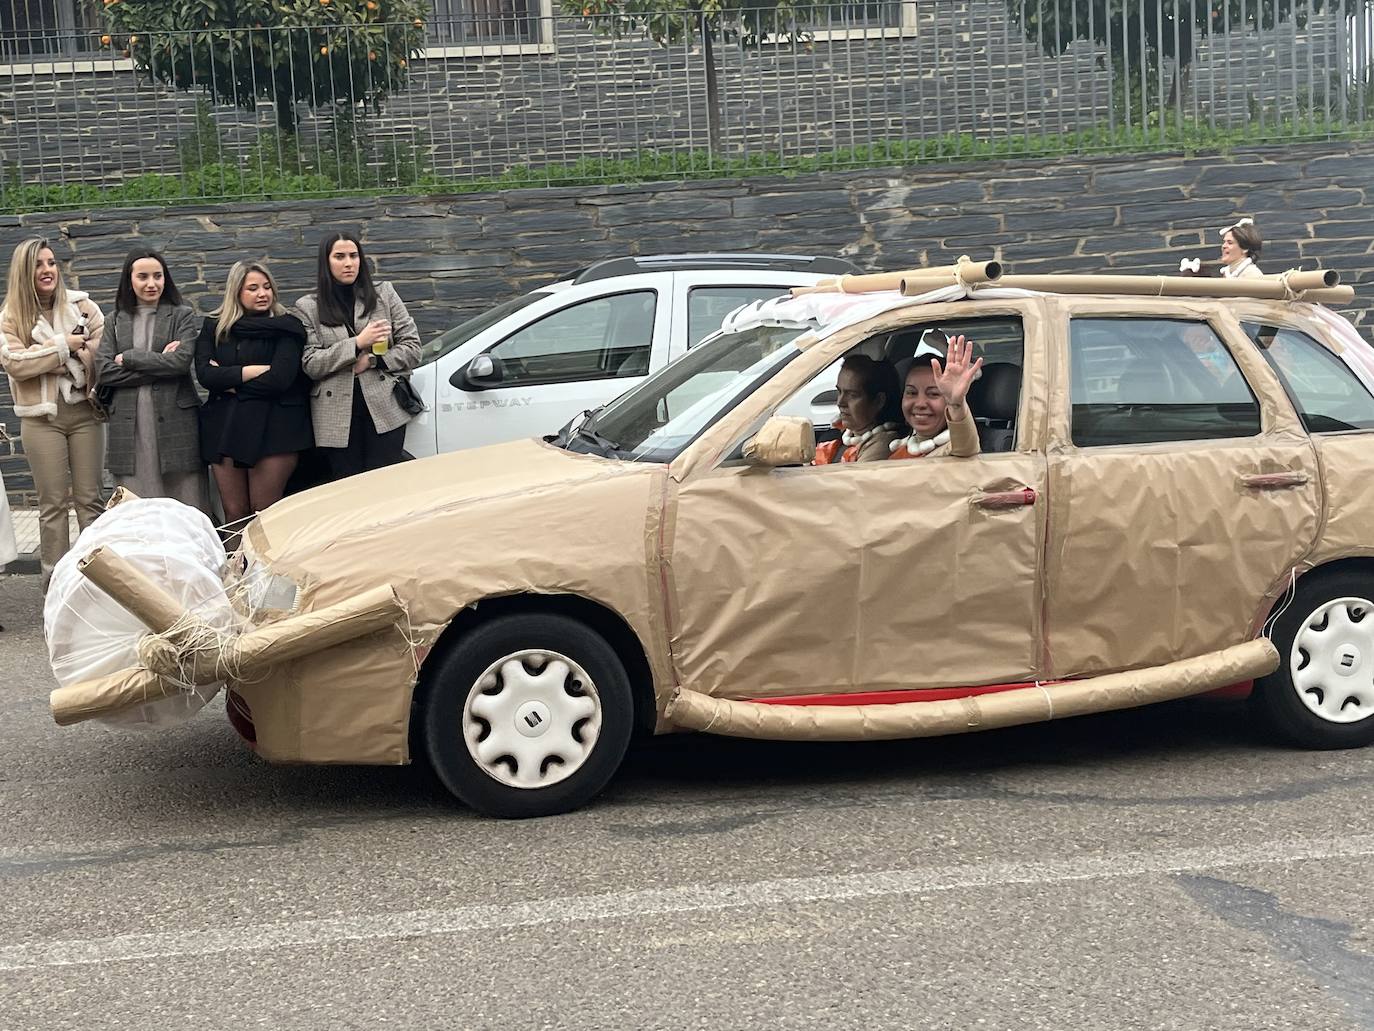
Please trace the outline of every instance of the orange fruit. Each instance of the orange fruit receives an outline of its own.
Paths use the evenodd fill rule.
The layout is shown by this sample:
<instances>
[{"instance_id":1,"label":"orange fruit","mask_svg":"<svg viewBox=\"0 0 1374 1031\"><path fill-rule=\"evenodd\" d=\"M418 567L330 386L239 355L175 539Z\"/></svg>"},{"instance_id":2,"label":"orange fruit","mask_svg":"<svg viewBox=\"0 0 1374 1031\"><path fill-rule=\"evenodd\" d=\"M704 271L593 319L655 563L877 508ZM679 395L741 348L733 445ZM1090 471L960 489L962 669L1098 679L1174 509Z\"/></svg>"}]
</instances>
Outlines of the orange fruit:
<instances>
[{"instance_id":1,"label":"orange fruit","mask_svg":"<svg viewBox=\"0 0 1374 1031\"><path fill-rule=\"evenodd\" d=\"M368 53L368 58L370 61L374 61L377 59L377 55L375 51L371 50Z\"/></svg>"},{"instance_id":2,"label":"orange fruit","mask_svg":"<svg viewBox=\"0 0 1374 1031\"><path fill-rule=\"evenodd\" d=\"M108 35L101 35L101 43L103 46L107 46L111 44L111 37Z\"/></svg>"},{"instance_id":3,"label":"orange fruit","mask_svg":"<svg viewBox=\"0 0 1374 1031\"><path fill-rule=\"evenodd\" d=\"M329 52L329 47L326 45L324 45L319 48L319 53L322 55L327 55Z\"/></svg>"},{"instance_id":4,"label":"orange fruit","mask_svg":"<svg viewBox=\"0 0 1374 1031\"><path fill-rule=\"evenodd\" d=\"M130 47L134 46L138 43L139 39L136 35L129 37L129 43Z\"/></svg>"},{"instance_id":5,"label":"orange fruit","mask_svg":"<svg viewBox=\"0 0 1374 1031\"><path fill-rule=\"evenodd\" d=\"M401 57L398 61L399 66L405 67L407 63L405 59Z\"/></svg>"}]
</instances>

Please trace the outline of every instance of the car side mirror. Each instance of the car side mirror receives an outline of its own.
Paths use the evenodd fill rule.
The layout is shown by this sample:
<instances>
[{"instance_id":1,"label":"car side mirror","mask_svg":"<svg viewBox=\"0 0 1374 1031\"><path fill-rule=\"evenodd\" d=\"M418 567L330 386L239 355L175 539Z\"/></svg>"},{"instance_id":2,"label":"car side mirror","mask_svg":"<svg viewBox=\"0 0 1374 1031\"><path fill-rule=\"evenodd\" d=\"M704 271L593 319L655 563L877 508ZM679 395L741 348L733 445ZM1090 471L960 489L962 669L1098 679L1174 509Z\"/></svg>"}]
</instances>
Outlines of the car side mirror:
<instances>
[{"instance_id":1,"label":"car side mirror","mask_svg":"<svg viewBox=\"0 0 1374 1031\"><path fill-rule=\"evenodd\" d=\"M752 465L769 468L810 464L815 458L816 444L814 427L808 418L789 416L773 416L766 421L758 433L744 445L743 458Z\"/></svg>"},{"instance_id":2,"label":"car side mirror","mask_svg":"<svg viewBox=\"0 0 1374 1031\"><path fill-rule=\"evenodd\" d=\"M472 359L468 364L455 371L450 378L450 384L460 389L471 390L480 390L501 385L504 379L504 364L500 358L489 354L481 354Z\"/></svg>"}]
</instances>

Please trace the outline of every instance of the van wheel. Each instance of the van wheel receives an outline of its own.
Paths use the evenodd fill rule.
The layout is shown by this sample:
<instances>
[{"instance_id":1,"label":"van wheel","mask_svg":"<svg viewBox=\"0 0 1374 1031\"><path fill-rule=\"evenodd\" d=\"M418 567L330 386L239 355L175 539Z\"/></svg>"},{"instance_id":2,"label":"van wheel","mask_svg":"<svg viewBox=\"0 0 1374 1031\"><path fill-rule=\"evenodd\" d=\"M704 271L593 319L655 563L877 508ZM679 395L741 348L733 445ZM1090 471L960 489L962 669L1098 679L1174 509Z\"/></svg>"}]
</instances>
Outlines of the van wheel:
<instances>
[{"instance_id":1,"label":"van wheel","mask_svg":"<svg viewBox=\"0 0 1374 1031\"><path fill-rule=\"evenodd\" d=\"M1272 640L1280 654L1280 666L1274 673L1256 682L1252 701L1259 717L1280 736L1299 746L1317 749L1357 748L1374 742L1374 599L1374 585L1369 578L1350 571L1323 576L1315 575L1300 581L1293 600L1273 624Z\"/></svg>"},{"instance_id":2,"label":"van wheel","mask_svg":"<svg viewBox=\"0 0 1374 1031\"><path fill-rule=\"evenodd\" d=\"M633 728L633 702L628 677L617 655L602 637L573 619L552 614L507 615L480 626L459 640L439 661L422 716L424 744L434 770L447 789L472 808L489 815L507 818L537 817L569 811L586 803L602 790L623 760Z\"/></svg>"}]
</instances>

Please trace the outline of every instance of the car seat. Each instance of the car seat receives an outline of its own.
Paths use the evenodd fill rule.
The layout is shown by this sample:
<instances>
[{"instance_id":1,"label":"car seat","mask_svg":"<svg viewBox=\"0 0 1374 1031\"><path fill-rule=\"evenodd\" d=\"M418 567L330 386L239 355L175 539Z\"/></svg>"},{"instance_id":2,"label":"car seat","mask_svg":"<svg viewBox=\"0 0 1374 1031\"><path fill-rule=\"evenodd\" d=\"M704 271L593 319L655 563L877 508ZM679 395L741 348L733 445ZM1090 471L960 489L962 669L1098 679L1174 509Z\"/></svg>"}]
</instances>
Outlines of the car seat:
<instances>
[{"instance_id":1,"label":"car seat","mask_svg":"<svg viewBox=\"0 0 1374 1031\"><path fill-rule=\"evenodd\" d=\"M981 449L985 452L1001 452L1013 450L1015 441L1015 422L1019 405L1022 375L1021 367L1011 363L994 363L982 366L982 374L970 387L968 403L977 423Z\"/></svg>"}]
</instances>

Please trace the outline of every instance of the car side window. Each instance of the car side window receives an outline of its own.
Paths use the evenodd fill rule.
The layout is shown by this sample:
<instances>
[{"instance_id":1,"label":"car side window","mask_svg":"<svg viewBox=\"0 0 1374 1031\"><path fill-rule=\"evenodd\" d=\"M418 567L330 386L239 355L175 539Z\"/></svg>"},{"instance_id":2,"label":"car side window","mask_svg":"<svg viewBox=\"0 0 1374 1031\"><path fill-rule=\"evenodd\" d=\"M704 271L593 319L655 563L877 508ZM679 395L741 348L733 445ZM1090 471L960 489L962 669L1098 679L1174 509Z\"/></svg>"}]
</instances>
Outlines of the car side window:
<instances>
[{"instance_id":1,"label":"car side window","mask_svg":"<svg viewBox=\"0 0 1374 1031\"><path fill-rule=\"evenodd\" d=\"M1085 447L1253 436L1261 431L1260 406L1222 340L1205 321L1134 318L1075 318L1070 325L1071 402L1072 406L1071 439L1076 446Z\"/></svg>"},{"instance_id":2,"label":"car side window","mask_svg":"<svg viewBox=\"0 0 1374 1031\"><path fill-rule=\"evenodd\" d=\"M785 288L774 286L707 286L691 288L688 293L687 339L689 348L695 347L705 337L721 328L722 321L727 314L744 304L777 296L785 292Z\"/></svg>"},{"instance_id":3,"label":"car side window","mask_svg":"<svg viewBox=\"0 0 1374 1031\"><path fill-rule=\"evenodd\" d=\"M590 299L564 308L518 331L492 347L488 353L502 362L502 386L529 385L640 376L649 373L657 297L656 291L644 290Z\"/></svg>"},{"instance_id":4,"label":"car side window","mask_svg":"<svg viewBox=\"0 0 1374 1031\"><path fill-rule=\"evenodd\" d=\"M1260 349L1279 378L1308 431L1314 433L1374 428L1374 397L1349 367L1336 355L1305 333L1289 328L1245 322L1243 327Z\"/></svg>"}]
</instances>

